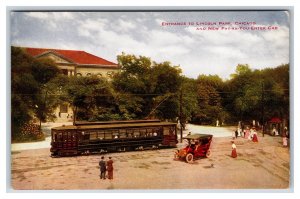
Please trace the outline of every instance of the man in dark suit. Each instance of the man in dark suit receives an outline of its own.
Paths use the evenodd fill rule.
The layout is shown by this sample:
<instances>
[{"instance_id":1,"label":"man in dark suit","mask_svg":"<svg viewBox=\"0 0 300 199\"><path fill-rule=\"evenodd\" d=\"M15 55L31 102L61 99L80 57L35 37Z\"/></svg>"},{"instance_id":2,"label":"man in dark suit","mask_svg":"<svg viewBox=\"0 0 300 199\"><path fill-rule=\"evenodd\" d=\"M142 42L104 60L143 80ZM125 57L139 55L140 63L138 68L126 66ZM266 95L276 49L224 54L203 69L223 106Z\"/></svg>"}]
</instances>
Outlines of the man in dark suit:
<instances>
[{"instance_id":1,"label":"man in dark suit","mask_svg":"<svg viewBox=\"0 0 300 199\"><path fill-rule=\"evenodd\" d=\"M100 162L99 160L100 172L100 179L106 179L105 174L106 176L106 162L104 160L104 156L102 156Z\"/></svg>"}]
</instances>

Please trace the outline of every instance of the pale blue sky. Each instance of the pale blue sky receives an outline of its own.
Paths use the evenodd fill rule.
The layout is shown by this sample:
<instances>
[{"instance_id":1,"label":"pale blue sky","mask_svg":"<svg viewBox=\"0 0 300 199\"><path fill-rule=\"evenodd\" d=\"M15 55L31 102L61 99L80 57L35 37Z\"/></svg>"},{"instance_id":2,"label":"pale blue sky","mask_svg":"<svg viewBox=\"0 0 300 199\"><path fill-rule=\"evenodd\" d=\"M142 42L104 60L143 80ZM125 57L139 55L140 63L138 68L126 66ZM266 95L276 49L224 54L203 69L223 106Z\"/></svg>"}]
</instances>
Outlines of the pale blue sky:
<instances>
[{"instance_id":1,"label":"pale blue sky","mask_svg":"<svg viewBox=\"0 0 300 199\"><path fill-rule=\"evenodd\" d=\"M10 33L12 45L29 47L83 50L117 63L116 56L122 52L150 57L155 62L169 61L174 65L180 65L184 75L195 78L200 74L216 74L224 78L228 78L238 64L249 64L251 68L258 69L268 67L275 67L281 64L289 63L289 14L285 11L197 11L193 12L11 12L11 26ZM278 30L250 30L210 31L198 30L193 26L161 26L162 21L169 22L229 22L234 24L230 27L237 27L234 22L253 22L258 26L276 26Z\"/></svg>"}]
</instances>

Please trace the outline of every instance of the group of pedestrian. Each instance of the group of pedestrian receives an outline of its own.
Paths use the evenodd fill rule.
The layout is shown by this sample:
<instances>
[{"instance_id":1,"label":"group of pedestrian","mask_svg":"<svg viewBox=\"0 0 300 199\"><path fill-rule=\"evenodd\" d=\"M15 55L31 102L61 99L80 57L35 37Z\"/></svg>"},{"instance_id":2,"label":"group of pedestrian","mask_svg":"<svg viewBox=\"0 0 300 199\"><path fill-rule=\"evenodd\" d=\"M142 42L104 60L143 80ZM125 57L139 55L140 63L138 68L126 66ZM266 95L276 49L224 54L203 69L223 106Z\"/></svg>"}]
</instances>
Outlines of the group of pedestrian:
<instances>
[{"instance_id":1,"label":"group of pedestrian","mask_svg":"<svg viewBox=\"0 0 300 199\"><path fill-rule=\"evenodd\" d=\"M105 181L106 177L106 171L107 173L107 178L111 180L113 179L113 162L112 157L109 157L109 160L107 161L104 160L104 156L102 156L100 162L99 160L100 174L100 179L104 179Z\"/></svg>"},{"instance_id":2,"label":"group of pedestrian","mask_svg":"<svg viewBox=\"0 0 300 199\"><path fill-rule=\"evenodd\" d=\"M243 130L244 129L237 128L236 132L235 130L232 137L233 139L237 139L238 137L239 136L240 136L246 139L250 140L254 142L258 142L258 138L257 133L255 127L252 127L251 130L248 126L247 128Z\"/></svg>"},{"instance_id":3,"label":"group of pedestrian","mask_svg":"<svg viewBox=\"0 0 300 199\"><path fill-rule=\"evenodd\" d=\"M231 157L236 158L237 156L237 151L235 143L234 144L234 139L237 139L239 135L240 136L244 138L252 141L256 143L258 142L258 136L255 127L252 127L251 129L248 127L244 128L246 129L241 128L241 125L239 124L237 129L238 130L234 131L232 138L233 140L231 141L232 143L232 150Z\"/></svg>"}]
</instances>

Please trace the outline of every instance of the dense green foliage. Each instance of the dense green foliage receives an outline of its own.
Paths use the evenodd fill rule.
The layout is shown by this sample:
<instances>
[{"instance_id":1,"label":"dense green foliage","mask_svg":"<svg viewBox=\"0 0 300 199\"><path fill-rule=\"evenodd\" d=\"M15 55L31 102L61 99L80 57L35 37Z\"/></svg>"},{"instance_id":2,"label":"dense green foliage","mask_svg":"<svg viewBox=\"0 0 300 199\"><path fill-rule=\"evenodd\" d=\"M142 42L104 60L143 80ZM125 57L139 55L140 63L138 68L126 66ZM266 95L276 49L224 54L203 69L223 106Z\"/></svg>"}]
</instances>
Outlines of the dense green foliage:
<instances>
[{"instance_id":1,"label":"dense green foliage","mask_svg":"<svg viewBox=\"0 0 300 199\"><path fill-rule=\"evenodd\" d=\"M118 115L115 115L118 113L117 104L117 97L109 84L106 79L102 78L92 75L93 76L80 77L70 77L67 79L68 81L66 84L62 85L62 89L64 92L62 96L65 100L70 103L73 108L74 114L75 115L74 120L87 120L92 121L101 120L120 119Z\"/></svg>"},{"instance_id":2,"label":"dense green foliage","mask_svg":"<svg viewBox=\"0 0 300 199\"><path fill-rule=\"evenodd\" d=\"M21 136L22 130L33 118L37 118L40 122L45 122L54 118L53 113L54 109L57 105L57 97L52 95L53 87L50 83L60 72L53 61L44 59L42 60L33 58L28 55L20 48L12 47L11 54L11 103L12 111L11 109L12 127L12 139ZM31 137L29 133L27 137Z\"/></svg>"},{"instance_id":3,"label":"dense green foliage","mask_svg":"<svg viewBox=\"0 0 300 199\"><path fill-rule=\"evenodd\" d=\"M23 53L22 49L12 47L12 118L13 134L17 134L22 126L37 117L41 123L55 118L53 113L60 103L67 103L71 105L75 116L73 120L87 120L91 121L106 120L121 120L155 118L165 120L176 121L180 119L182 123L189 121L194 123L215 125L216 119L225 124L234 124L238 121L266 121L275 116L289 120L289 64L283 65L274 68L268 68L261 70L253 70L247 65L238 65L235 72L230 79L225 81L216 75L199 75L197 79L187 78L182 75L180 67L174 66L169 62L156 63L148 57L122 54L117 57L118 63L121 68L120 72L113 75L111 79L100 78L96 76L76 77L62 76L54 63L49 60L37 60Z\"/></svg>"},{"instance_id":4,"label":"dense green foliage","mask_svg":"<svg viewBox=\"0 0 300 199\"><path fill-rule=\"evenodd\" d=\"M144 118L157 117L161 119L175 119L178 114L178 99L177 92L181 85L180 69L177 67L171 66L171 63L167 62L159 63L152 62L150 58L141 56L137 57L133 55L122 54L118 56L118 62L121 68L121 72L115 75L112 82L114 90L120 95L119 106L122 113L126 115L128 119L139 118L139 119Z\"/></svg>"},{"instance_id":5,"label":"dense green foliage","mask_svg":"<svg viewBox=\"0 0 300 199\"><path fill-rule=\"evenodd\" d=\"M285 65L282 65L275 68L269 68L262 70L251 70L248 65L238 65L235 73L229 81L225 82L223 101L223 107L229 112L230 110L231 121L242 120L254 120L262 122L264 116L264 122L273 117L279 117L285 119L289 119L289 65Z\"/></svg>"}]
</instances>

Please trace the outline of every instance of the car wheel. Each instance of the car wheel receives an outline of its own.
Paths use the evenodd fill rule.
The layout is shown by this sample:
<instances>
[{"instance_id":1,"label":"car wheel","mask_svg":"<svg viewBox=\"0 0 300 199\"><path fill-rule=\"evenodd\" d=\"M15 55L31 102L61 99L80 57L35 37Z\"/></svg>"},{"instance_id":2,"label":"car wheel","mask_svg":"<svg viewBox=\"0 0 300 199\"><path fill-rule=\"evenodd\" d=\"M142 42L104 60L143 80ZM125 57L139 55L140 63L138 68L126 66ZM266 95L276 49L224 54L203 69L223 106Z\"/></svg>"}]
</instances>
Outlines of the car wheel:
<instances>
[{"instance_id":1,"label":"car wheel","mask_svg":"<svg viewBox=\"0 0 300 199\"><path fill-rule=\"evenodd\" d=\"M207 150L206 155L207 158L211 157L211 150L209 150L211 149Z\"/></svg>"},{"instance_id":2,"label":"car wheel","mask_svg":"<svg viewBox=\"0 0 300 199\"><path fill-rule=\"evenodd\" d=\"M193 161L193 154L189 153L188 155L187 153L186 159L187 164L188 163L192 163Z\"/></svg>"}]
</instances>

